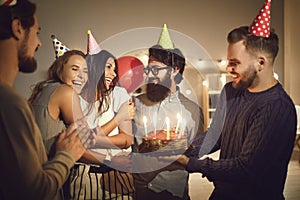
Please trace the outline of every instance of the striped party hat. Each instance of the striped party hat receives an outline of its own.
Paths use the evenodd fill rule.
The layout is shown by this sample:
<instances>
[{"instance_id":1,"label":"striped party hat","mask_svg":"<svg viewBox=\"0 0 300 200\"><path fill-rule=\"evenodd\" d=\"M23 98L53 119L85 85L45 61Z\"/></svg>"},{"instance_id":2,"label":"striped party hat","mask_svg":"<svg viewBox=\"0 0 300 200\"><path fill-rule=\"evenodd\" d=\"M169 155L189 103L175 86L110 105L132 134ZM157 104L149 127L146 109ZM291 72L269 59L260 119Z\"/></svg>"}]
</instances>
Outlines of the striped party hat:
<instances>
[{"instance_id":1,"label":"striped party hat","mask_svg":"<svg viewBox=\"0 0 300 200\"><path fill-rule=\"evenodd\" d=\"M0 0L0 6L12 6L16 4L17 2L17 0Z\"/></svg>"}]
</instances>

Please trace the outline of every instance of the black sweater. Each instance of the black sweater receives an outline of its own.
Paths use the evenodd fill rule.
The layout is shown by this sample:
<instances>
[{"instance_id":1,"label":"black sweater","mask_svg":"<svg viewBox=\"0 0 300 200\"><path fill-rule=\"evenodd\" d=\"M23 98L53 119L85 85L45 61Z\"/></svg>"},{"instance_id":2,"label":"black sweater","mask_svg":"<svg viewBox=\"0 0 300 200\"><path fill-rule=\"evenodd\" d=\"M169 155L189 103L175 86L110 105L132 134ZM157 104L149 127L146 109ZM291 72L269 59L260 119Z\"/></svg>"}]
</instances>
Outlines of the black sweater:
<instances>
[{"instance_id":1,"label":"black sweater","mask_svg":"<svg viewBox=\"0 0 300 200\"><path fill-rule=\"evenodd\" d=\"M207 158L203 160L199 160L191 157L187 167L188 172L200 172L210 180L214 182L215 188L210 199L256 199L284 199L283 191L286 178L288 165L293 148L296 132L296 113L294 104L282 87L280 83L265 91L256 93L251 93L246 90L237 90L232 87L231 83L227 83L224 88L226 95L226 102L222 104L226 106L226 115L223 128L217 145L220 149L220 159L217 161Z\"/></svg>"}]
</instances>

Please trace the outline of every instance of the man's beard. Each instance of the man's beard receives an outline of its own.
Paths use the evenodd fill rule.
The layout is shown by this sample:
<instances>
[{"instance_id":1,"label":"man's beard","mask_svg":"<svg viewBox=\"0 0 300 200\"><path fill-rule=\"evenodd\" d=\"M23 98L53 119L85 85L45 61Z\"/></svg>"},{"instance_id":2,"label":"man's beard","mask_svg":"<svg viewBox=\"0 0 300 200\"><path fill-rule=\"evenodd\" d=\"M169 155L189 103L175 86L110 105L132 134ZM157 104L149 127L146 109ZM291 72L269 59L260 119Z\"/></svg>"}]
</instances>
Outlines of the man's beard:
<instances>
[{"instance_id":1,"label":"man's beard","mask_svg":"<svg viewBox=\"0 0 300 200\"><path fill-rule=\"evenodd\" d=\"M245 75L245 79L243 80L241 80L237 83L233 83L233 87L237 89L240 89L241 90L249 88L253 83L257 75L257 72L255 70L251 71L251 69L247 71Z\"/></svg>"},{"instance_id":2,"label":"man's beard","mask_svg":"<svg viewBox=\"0 0 300 200\"><path fill-rule=\"evenodd\" d=\"M164 100L169 94L170 93L171 79L168 77L166 77L161 83L160 81L156 84L153 83L153 79L154 80L158 78L149 78L149 79L146 90L148 92L146 92L148 99L152 101L153 102L160 102Z\"/></svg>"},{"instance_id":3,"label":"man's beard","mask_svg":"<svg viewBox=\"0 0 300 200\"><path fill-rule=\"evenodd\" d=\"M27 53L27 48L26 43L28 42L28 38L26 37L23 41L20 48L19 47L18 52L19 70L20 72L29 73L34 72L37 68L37 62L34 57L30 57L26 55Z\"/></svg>"}]
</instances>

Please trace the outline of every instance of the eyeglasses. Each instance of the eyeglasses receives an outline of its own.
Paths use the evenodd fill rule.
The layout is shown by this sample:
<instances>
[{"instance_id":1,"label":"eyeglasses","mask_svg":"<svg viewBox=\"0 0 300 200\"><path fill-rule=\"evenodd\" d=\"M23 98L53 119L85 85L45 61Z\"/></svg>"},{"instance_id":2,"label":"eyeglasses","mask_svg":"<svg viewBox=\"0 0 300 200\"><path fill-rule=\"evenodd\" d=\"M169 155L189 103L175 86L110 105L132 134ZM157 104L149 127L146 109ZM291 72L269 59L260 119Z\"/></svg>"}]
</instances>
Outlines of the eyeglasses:
<instances>
[{"instance_id":1,"label":"eyeglasses","mask_svg":"<svg viewBox=\"0 0 300 200\"><path fill-rule=\"evenodd\" d=\"M147 66L148 67L144 68L144 72L147 76L148 74L149 76L150 70L154 76L158 75L159 71L162 70L172 68L171 66L159 67L161 66L155 65L151 67Z\"/></svg>"}]
</instances>

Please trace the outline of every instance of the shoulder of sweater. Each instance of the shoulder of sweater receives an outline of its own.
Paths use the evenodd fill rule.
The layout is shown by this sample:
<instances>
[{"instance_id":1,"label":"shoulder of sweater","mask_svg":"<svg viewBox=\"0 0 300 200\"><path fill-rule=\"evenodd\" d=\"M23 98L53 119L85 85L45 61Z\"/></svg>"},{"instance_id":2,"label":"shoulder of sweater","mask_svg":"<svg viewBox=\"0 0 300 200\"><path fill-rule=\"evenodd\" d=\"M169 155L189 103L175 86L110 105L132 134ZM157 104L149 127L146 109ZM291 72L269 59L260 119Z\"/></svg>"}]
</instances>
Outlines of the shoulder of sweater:
<instances>
[{"instance_id":1,"label":"shoulder of sweater","mask_svg":"<svg viewBox=\"0 0 300 200\"><path fill-rule=\"evenodd\" d=\"M190 99L180 92L178 93L179 99L180 99L182 103L187 103L191 105L199 107L199 105L197 103Z\"/></svg>"},{"instance_id":2,"label":"shoulder of sweater","mask_svg":"<svg viewBox=\"0 0 300 200\"><path fill-rule=\"evenodd\" d=\"M21 96L14 88L9 88L11 87L5 86L0 84L1 99L0 102L2 104L18 104L22 105L26 104L27 106L27 102L26 99Z\"/></svg>"},{"instance_id":3,"label":"shoulder of sweater","mask_svg":"<svg viewBox=\"0 0 300 200\"><path fill-rule=\"evenodd\" d=\"M200 115L203 115L203 110L201 106L195 102L185 96L181 93L179 93L179 98L182 104L192 113L196 113L197 116L200 112Z\"/></svg>"}]
</instances>

